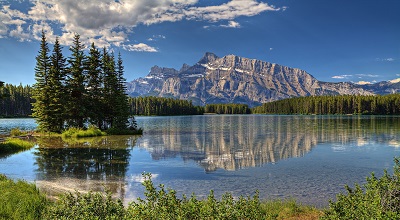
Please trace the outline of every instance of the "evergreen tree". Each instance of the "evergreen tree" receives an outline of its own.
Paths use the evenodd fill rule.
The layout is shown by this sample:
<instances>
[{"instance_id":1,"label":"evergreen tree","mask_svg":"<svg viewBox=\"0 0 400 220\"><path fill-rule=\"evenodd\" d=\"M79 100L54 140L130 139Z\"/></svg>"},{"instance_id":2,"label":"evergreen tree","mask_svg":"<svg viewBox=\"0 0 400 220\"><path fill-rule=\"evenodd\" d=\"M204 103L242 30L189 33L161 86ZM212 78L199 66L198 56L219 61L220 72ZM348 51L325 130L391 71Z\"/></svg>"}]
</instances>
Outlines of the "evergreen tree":
<instances>
[{"instance_id":1,"label":"evergreen tree","mask_svg":"<svg viewBox=\"0 0 400 220\"><path fill-rule=\"evenodd\" d=\"M69 65L68 72L68 77L66 81L66 86L68 94L68 99L66 107L67 115L67 125L70 127L76 127L83 128L86 118L87 114L86 101L86 90L84 70L85 56L83 52L84 47L81 42L79 34L75 34L73 44L70 48L71 56L68 60Z\"/></svg>"},{"instance_id":2,"label":"evergreen tree","mask_svg":"<svg viewBox=\"0 0 400 220\"><path fill-rule=\"evenodd\" d=\"M36 82L33 86L34 89L33 94L33 98L36 100L33 104L33 112L32 116L35 117L38 124L38 129L44 131L50 131L51 124L48 119L50 102L51 101L49 95L50 91L49 84L49 74L51 66L51 61L49 55L49 50L47 40L44 31L42 31L41 43L39 53L36 57L35 76Z\"/></svg>"},{"instance_id":3,"label":"evergreen tree","mask_svg":"<svg viewBox=\"0 0 400 220\"><path fill-rule=\"evenodd\" d=\"M105 129L113 127L114 122L114 118L116 114L117 103L117 99L118 81L117 77L116 72L115 62L113 53L109 54L104 47L102 58L103 58L102 62L103 66L102 69L104 76L104 87L103 91L104 103L104 119Z\"/></svg>"},{"instance_id":4,"label":"evergreen tree","mask_svg":"<svg viewBox=\"0 0 400 220\"><path fill-rule=\"evenodd\" d=\"M66 60L62 53L62 48L59 43L58 36L56 39L51 57L51 67L49 73L48 83L49 89L49 98L50 100L47 118L49 122L49 131L54 132L60 132L64 129L65 109L66 104L65 99L66 92L65 89L66 65Z\"/></svg>"},{"instance_id":5,"label":"evergreen tree","mask_svg":"<svg viewBox=\"0 0 400 220\"><path fill-rule=\"evenodd\" d=\"M88 110L87 115L89 118L89 122L94 125L101 129L103 126L103 117L104 119L103 108L104 103L103 100L103 81L102 64L102 60L100 52L95 46L93 42L89 51L89 54L85 63L85 68L87 79L87 93L88 97L87 108Z\"/></svg>"},{"instance_id":6,"label":"evergreen tree","mask_svg":"<svg viewBox=\"0 0 400 220\"><path fill-rule=\"evenodd\" d=\"M113 127L119 129L126 129L130 112L129 111L128 95L125 93L126 89L126 80L123 76L124 72L123 60L122 62L121 54L119 52L118 56L116 73L117 85L115 93L115 99L116 103L115 110L115 117ZM130 119L134 121L134 118Z\"/></svg>"}]
</instances>

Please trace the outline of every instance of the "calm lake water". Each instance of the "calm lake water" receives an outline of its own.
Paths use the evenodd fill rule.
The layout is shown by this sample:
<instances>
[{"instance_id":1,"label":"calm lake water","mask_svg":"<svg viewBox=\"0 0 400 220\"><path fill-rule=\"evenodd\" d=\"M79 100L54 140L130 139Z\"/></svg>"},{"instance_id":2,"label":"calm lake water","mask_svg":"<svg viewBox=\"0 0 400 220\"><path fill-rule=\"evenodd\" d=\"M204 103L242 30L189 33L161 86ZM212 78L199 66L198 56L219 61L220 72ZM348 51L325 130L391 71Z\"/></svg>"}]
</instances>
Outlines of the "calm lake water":
<instances>
[{"instance_id":1,"label":"calm lake water","mask_svg":"<svg viewBox=\"0 0 400 220\"><path fill-rule=\"evenodd\" d=\"M400 156L400 117L368 116L279 116L257 115L207 115L203 116L157 117L136 117L138 125L144 128L144 135L140 137L130 136L116 136L97 138L63 140L59 138L37 138L37 146L31 150L12 155L0 155L0 172L10 177L35 182L39 188L51 195L61 192L77 190L82 192L102 190L107 187L117 196L123 198L127 202L143 195L143 191L141 173L146 172L152 173L154 182L158 184L162 183L182 194L190 195L193 191L198 197L206 197L212 188L216 196L220 196L225 192L231 192L234 196L251 195L258 189L262 199L293 198L303 203L321 207L328 206L328 199L334 199L336 194L344 191L344 184L353 186L355 182L364 183L366 177L373 171L379 176L383 174L383 169L393 170L393 157ZM13 127L31 129L36 126L33 119L0 119L0 131L7 132Z\"/></svg>"}]
</instances>

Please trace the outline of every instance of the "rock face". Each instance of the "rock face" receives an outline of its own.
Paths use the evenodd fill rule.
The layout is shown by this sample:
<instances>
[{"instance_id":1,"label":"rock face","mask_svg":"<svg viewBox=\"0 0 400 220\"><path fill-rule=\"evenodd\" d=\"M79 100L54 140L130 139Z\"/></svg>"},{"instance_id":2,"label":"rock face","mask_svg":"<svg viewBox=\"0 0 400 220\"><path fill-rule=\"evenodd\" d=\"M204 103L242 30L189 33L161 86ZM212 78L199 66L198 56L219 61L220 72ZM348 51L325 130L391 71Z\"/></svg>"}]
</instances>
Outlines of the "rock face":
<instances>
[{"instance_id":1,"label":"rock face","mask_svg":"<svg viewBox=\"0 0 400 220\"><path fill-rule=\"evenodd\" d=\"M171 68L161 68L155 65L146 77L137 79L127 84L127 93L132 96L150 96L171 97L182 99L192 100L195 105L202 105L214 103L240 103L252 106L267 102L293 97L319 95L352 94L358 94L367 95L373 93L364 89L360 86L349 83L335 83L321 82L303 70L298 69L253 59L244 58L233 55L228 55L221 58L212 53L206 53L197 63L192 66L184 64L180 70L176 70Z\"/></svg>"}]
</instances>

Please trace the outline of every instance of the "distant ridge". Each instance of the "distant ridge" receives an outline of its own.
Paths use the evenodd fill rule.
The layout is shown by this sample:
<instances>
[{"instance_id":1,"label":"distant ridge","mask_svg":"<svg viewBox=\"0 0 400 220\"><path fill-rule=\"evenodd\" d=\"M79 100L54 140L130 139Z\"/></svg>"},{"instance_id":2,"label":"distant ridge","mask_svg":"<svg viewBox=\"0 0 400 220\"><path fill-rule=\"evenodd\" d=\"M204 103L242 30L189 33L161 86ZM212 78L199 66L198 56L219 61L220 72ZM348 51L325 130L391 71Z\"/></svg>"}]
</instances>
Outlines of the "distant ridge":
<instances>
[{"instance_id":1,"label":"distant ridge","mask_svg":"<svg viewBox=\"0 0 400 220\"><path fill-rule=\"evenodd\" d=\"M251 106L261 105L263 103L293 97L308 96L331 95L358 94L363 95L384 94L396 92L400 89L400 81L384 82L373 84L359 85L348 82L332 83L319 81L310 74L303 70L289 67L254 59L245 58L234 55L228 55L221 58L212 53L207 52L197 63L191 66L184 63L180 70L169 68L154 66L146 77L136 79L127 84L127 91L130 96L147 96L170 97L181 99L192 100L195 105L202 105L214 103L236 103L247 104Z\"/></svg>"}]
</instances>

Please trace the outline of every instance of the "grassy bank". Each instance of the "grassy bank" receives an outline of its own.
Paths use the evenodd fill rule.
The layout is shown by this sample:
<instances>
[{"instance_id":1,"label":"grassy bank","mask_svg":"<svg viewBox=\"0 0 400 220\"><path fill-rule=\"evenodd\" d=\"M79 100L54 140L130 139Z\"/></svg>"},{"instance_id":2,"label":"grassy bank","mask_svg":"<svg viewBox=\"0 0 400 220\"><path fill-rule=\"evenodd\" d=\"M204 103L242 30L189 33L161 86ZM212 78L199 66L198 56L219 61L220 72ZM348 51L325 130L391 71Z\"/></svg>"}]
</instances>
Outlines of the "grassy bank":
<instances>
[{"instance_id":1,"label":"grassy bank","mask_svg":"<svg viewBox=\"0 0 400 220\"><path fill-rule=\"evenodd\" d=\"M2 205L0 209L0 219L318 219L322 214L322 212L314 208L301 205L293 201L276 201L264 202L260 201L257 194L252 197L241 197L235 200L230 194L226 194L220 199L216 199L211 191L207 199L199 200L195 196L178 198L174 190L169 189L165 189L163 185L155 187L149 175L145 175L145 180L143 184L146 187L145 198L131 203L125 208L121 201L112 199L110 194L93 193L83 194L78 193L61 195L57 201L51 201L46 199L45 195L39 192L34 185L23 181L13 181L2 175L0 177L0 202Z\"/></svg>"},{"instance_id":2,"label":"grassy bank","mask_svg":"<svg viewBox=\"0 0 400 220\"><path fill-rule=\"evenodd\" d=\"M34 145L34 143L27 141L15 138L10 138L12 139L6 139L4 142L0 143L0 154L7 154L16 153L22 151L27 150L33 147Z\"/></svg>"}]
</instances>

